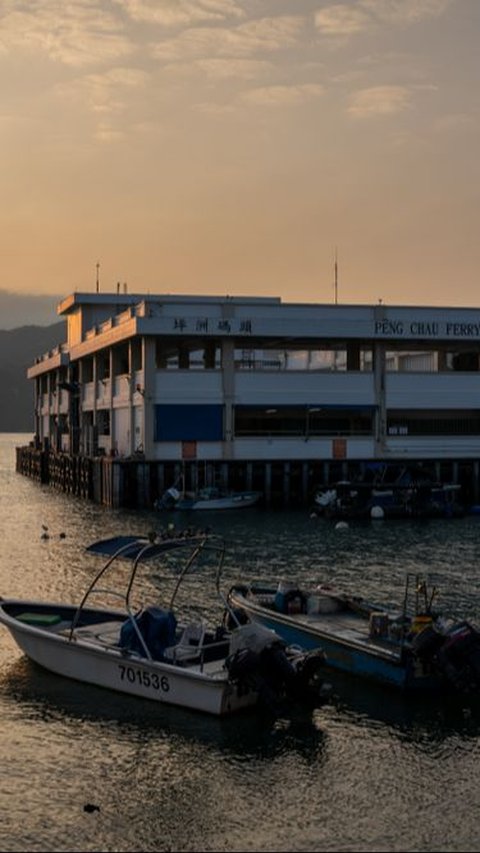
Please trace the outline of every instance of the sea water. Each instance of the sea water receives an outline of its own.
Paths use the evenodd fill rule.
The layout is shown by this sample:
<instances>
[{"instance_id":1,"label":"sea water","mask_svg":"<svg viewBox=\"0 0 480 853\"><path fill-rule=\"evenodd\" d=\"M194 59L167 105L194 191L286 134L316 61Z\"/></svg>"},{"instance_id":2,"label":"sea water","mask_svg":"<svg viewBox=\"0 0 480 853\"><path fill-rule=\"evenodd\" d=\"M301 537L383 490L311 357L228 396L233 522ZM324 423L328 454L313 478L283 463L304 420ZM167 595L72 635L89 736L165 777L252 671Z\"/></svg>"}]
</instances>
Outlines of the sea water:
<instances>
[{"instance_id":1,"label":"sea water","mask_svg":"<svg viewBox=\"0 0 480 853\"><path fill-rule=\"evenodd\" d=\"M5 628L0 627L0 716L2 752L0 771L0 850L7 851L467 851L480 850L480 706L474 701L413 700L343 675L332 678L332 699L326 706L272 721L253 714L221 720L84 685L48 673L24 659ZM303 584L340 585L375 601L401 601L407 573L429 573L437 591L437 604L459 618L480 619L480 518L417 522L365 522L338 530L333 522L310 518L306 511L268 511L255 508L221 513L193 513L179 522L210 527L225 538L229 549L221 584L226 591L234 581L291 579ZM144 534L173 521L162 513L112 510L57 492L15 473L15 448L31 437L0 434L0 596L77 602L99 568L98 559L85 554L85 546L95 539L128 532ZM181 605L214 618L219 608L209 570L193 575ZM152 570L149 580L161 595L167 591L168 572Z\"/></svg>"}]
</instances>

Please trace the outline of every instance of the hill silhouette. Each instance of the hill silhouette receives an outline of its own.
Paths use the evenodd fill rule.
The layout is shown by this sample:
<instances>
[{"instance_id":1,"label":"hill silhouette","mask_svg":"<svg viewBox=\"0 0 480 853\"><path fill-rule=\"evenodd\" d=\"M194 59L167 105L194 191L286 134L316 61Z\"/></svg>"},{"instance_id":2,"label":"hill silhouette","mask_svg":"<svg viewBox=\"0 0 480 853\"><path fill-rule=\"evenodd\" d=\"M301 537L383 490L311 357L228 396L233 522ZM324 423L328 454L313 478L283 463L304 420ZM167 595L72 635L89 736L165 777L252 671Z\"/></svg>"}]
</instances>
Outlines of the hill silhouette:
<instances>
[{"instance_id":1,"label":"hill silhouette","mask_svg":"<svg viewBox=\"0 0 480 853\"><path fill-rule=\"evenodd\" d=\"M57 295L40 295L14 292L0 288L0 328L6 330L15 329L26 325L45 326L57 322L57 306L62 298Z\"/></svg>"},{"instance_id":2,"label":"hill silhouette","mask_svg":"<svg viewBox=\"0 0 480 853\"><path fill-rule=\"evenodd\" d=\"M0 330L0 432L34 432L34 394L33 381L26 378L27 369L34 363L36 357L46 352L66 339L65 320L46 326L25 325L12 330Z\"/></svg>"}]
</instances>

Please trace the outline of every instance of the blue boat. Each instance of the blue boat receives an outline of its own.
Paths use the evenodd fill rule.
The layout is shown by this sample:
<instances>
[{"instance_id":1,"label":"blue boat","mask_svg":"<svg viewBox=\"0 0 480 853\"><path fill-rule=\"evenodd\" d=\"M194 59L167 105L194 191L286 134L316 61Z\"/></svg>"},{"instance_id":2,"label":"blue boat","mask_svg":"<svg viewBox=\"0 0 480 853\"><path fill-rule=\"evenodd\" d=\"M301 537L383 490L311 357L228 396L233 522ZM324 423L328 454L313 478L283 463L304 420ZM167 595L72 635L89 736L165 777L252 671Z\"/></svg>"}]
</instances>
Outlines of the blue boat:
<instances>
[{"instance_id":1,"label":"blue boat","mask_svg":"<svg viewBox=\"0 0 480 853\"><path fill-rule=\"evenodd\" d=\"M277 586L235 584L229 591L228 603L238 617L257 622L276 631L286 642L310 650L320 647L325 653L327 667L405 691L441 691L452 694L480 693L480 631L467 621L459 622L437 614L433 606L437 592L436 587L428 588L427 580L408 574L402 605L398 608L373 603L328 587L318 587L313 590L303 590L291 583L280 581Z\"/></svg>"}]
</instances>

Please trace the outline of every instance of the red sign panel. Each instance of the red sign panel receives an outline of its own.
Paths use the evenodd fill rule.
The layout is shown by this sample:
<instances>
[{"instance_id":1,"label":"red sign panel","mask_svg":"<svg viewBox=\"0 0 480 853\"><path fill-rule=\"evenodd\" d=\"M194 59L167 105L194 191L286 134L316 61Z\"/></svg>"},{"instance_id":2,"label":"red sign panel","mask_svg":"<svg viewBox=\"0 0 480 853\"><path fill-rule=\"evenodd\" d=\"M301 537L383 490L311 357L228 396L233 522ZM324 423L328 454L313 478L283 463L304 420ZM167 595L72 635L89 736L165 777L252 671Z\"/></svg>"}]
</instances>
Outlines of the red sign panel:
<instances>
[{"instance_id":1,"label":"red sign panel","mask_svg":"<svg viewBox=\"0 0 480 853\"><path fill-rule=\"evenodd\" d=\"M197 441L182 441L182 459L188 460L191 459L196 459L197 453Z\"/></svg>"}]
</instances>

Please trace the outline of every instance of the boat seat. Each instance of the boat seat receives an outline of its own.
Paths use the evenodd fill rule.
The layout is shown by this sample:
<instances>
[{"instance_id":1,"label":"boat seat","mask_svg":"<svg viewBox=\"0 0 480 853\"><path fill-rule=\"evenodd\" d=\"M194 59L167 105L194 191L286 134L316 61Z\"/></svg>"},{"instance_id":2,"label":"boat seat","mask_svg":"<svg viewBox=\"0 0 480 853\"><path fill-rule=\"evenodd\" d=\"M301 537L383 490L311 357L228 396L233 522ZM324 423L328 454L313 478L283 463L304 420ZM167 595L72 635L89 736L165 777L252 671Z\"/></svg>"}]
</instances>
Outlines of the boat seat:
<instances>
[{"instance_id":1,"label":"boat seat","mask_svg":"<svg viewBox=\"0 0 480 853\"><path fill-rule=\"evenodd\" d=\"M205 626L201 623L190 623L184 629L177 644L169 647L165 651L164 656L166 660L176 662L185 661L196 658L200 655L203 646L205 635Z\"/></svg>"}]
</instances>

